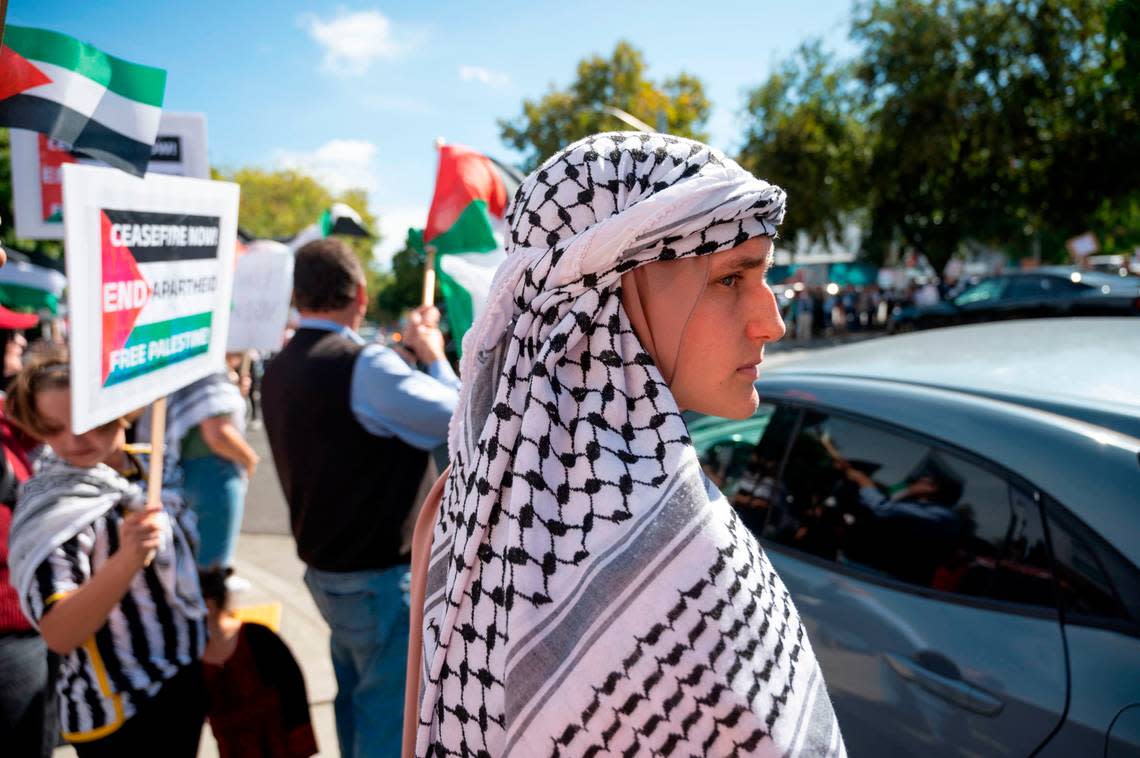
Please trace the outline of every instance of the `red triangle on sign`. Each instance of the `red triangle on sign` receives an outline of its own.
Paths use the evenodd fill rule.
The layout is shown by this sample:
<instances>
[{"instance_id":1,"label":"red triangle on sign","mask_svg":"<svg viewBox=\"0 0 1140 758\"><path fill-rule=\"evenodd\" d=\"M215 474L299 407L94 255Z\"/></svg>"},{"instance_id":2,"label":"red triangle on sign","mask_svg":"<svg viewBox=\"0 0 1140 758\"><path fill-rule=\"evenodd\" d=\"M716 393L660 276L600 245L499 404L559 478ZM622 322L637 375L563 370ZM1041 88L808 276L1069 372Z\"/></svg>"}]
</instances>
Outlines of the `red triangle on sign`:
<instances>
[{"instance_id":1,"label":"red triangle on sign","mask_svg":"<svg viewBox=\"0 0 1140 758\"><path fill-rule=\"evenodd\" d=\"M149 300L153 290L139 271L137 263L128 247L115 244L111 234L111 223L105 213L101 213L102 276L99 294L103 325L102 342L102 380L104 385L113 369L112 356L126 345L139 314Z\"/></svg>"},{"instance_id":2,"label":"red triangle on sign","mask_svg":"<svg viewBox=\"0 0 1140 758\"><path fill-rule=\"evenodd\" d=\"M51 83L51 79L41 70L7 46L0 46L0 100L6 99L26 90Z\"/></svg>"}]
</instances>

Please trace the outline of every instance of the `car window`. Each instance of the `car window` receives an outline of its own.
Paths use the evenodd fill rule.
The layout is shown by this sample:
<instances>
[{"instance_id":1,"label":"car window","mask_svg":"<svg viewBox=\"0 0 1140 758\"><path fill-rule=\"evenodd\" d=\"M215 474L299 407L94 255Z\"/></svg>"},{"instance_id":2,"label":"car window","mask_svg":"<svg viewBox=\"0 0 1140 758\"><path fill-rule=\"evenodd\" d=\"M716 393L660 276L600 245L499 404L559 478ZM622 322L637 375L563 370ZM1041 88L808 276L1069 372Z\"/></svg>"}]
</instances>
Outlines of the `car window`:
<instances>
[{"instance_id":1,"label":"car window","mask_svg":"<svg viewBox=\"0 0 1140 758\"><path fill-rule=\"evenodd\" d=\"M761 404L751 418L743 420L733 420L709 416L693 416L687 420L688 430L704 471L717 487L730 497L747 465L750 456L765 433L776 407L770 404Z\"/></svg>"},{"instance_id":2,"label":"car window","mask_svg":"<svg viewBox=\"0 0 1140 758\"><path fill-rule=\"evenodd\" d=\"M778 488L779 474L787 449L799 416L798 409L781 405L771 416L763 435L751 450L738 479L732 482L723 490L744 524L757 535L762 532L773 500L783 496Z\"/></svg>"},{"instance_id":3,"label":"car window","mask_svg":"<svg viewBox=\"0 0 1140 758\"><path fill-rule=\"evenodd\" d=\"M1140 620L1140 581L1134 568L1112 548L1066 511L1050 501L1047 506L1048 522L1056 570L1058 588L1062 605L1067 613L1085 617Z\"/></svg>"},{"instance_id":4,"label":"car window","mask_svg":"<svg viewBox=\"0 0 1140 758\"><path fill-rule=\"evenodd\" d=\"M1016 492L1005 479L952 452L842 416L807 410L793 439L779 483L772 486L773 497L763 535L767 539L868 574L957 594L1056 607L1039 505Z\"/></svg>"},{"instance_id":5,"label":"car window","mask_svg":"<svg viewBox=\"0 0 1140 758\"><path fill-rule=\"evenodd\" d=\"M1005 299L1039 299L1046 296L1049 290L1050 280L1039 276L1023 275L1012 277L1009 281L1004 293Z\"/></svg>"},{"instance_id":6,"label":"car window","mask_svg":"<svg viewBox=\"0 0 1140 758\"><path fill-rule=\"evenodd\" d=\"M955 305L962 306L982 302L996 300L1001 297L1007 281L1001 278L990 278L982 281L958 295L954 300Z\"/></svg>"}]
</instances>

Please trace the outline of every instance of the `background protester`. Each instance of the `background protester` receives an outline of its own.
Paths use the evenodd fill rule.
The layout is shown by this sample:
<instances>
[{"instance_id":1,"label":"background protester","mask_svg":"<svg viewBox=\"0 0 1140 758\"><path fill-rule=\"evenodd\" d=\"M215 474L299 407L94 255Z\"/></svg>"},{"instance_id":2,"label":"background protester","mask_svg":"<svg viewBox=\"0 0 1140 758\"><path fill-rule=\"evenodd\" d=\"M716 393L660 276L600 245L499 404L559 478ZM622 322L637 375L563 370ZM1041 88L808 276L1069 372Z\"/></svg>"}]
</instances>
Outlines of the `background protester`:
<instances>
[{"instance_id":1,"label":"background protester","mask_svg":"<svg viewBox=\"0 0 1140 758\"><path fill-rule=\"evenodd\" d=\"M55 676L62 732L81 757L147 755L159 744L165 756L195 756L205 709L199 660L205 640L204 611L191 547L192 515L166 491L162 503L146 503L142 489L103 461L121 457L125 425L121 418L79 435L72 433L70 377L66 351L54 350L35 355L18 375L9 392L8 411L12 420L46 442L54 452L22 487L11 530L10 568L23 613L40 631L49 648L59 655Z\"/></svg>"},{"instance_id":2,"label":"background protester","mask_svg":"<svg viewBox=\"0 0 1140 758\"><path fill-rule=\"evenodd\" d=\"M202 569L231 568L241 525L248 482L260 459L243 436L245 421L245 399L226 371L201 379L175 392L168 399L166 435L167 449L166 466L173 470L176 464L182 471L182 487L187 504L196 513L199 538L198 564ZM140 438L149 438L149 410L143 417L138 427ZM231 588L243 586L232 575Z\"/></svg>"},{"instance_id":3,"label":"background protester","mask_svg":"<svg viewBox=\"0 0 1140 758\"><path fill-rule=\"evenodd\" d=\"M785 192L750 175L721 153L694 141L659 134L609 133L582 139L547 161L521 185L507 214L511 242L486 309L464 340L463 391L449 438L451 469L417 526L416 547L432 532L430 551L416 550L413 610L418 634L409 651L409 689L404 754L551 755L685 755L842 756L845 749L817 661L791 599L761 548L700 468L681 410L744 419L759 405L754 383L765 346L785 333L774 296L765 280L777 226L784 216Z\"/></svg>"},{"instance_id":4,"label":"background protester","mask_svg":"<svg viewBox=\"0 0 1140 758\"><path fill-rule=\"evenodd\" d=\"M417 371L391 350L377 343L367 344L357 333L367 306L364 273L356 256L339 240L327 239L308 243L297 252L294 269L294 301L301 317L298 329L284 349L268 364L262 384L264 423L291 518L298 554L307 566L305 581L331 631L330 647L338 688L335 705L338 740L343 757L396 756L399 750L408 632L407 555L401 552L401 526L414 508L430 450L444 441L457 398L458 379L446 361L435 308L418 309L411 318L407 343L427 371Z\"/></svg>"},{"instance_id":5,"label":"background protester","mask_svg":"<svg viewBox=\"0 0 1140 758\"><path fill-rule=\"evenodd\" d=\"M8 537L18 489L32 474L32 453L41 443L9 421L6 415L4 394L0 391L0 442L3 448L3 457L0 461L0 684L0 729L5 749L18 756L49 756L55 745L58 733L56 702L49 675L50 667L48 651L42 639L20 610L18 595L11 583L8 562ZM13 329L33 327L37 317L6 313L0 308L0 340L4 345L4 387L21 371L25 342L21 333Z\"/></svg>"},{"instance_id":6,"label":"background protester","mask_svg":"<svg viewBox=\"0 0 1140 758\"><path fill-rule=\"evenodd\" d=\"M199 574L207 611L208 642L203 657L203 673L209 700L208 718L221 758L306 758L317 753L318 748L312 726L304 678L295 658L282 640L269 628L258 623L243 622L230 613L226 571L216 568Z\"/></svg>"}]
</instances>

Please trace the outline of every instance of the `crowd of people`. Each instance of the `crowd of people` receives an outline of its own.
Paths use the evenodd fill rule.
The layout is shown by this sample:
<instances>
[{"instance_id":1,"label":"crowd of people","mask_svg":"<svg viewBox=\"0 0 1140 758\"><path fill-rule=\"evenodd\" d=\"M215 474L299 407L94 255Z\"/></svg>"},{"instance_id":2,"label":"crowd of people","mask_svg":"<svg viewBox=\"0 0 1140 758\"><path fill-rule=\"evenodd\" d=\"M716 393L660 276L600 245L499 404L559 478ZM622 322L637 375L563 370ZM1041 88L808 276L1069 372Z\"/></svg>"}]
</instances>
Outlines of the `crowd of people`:
<instances>
[{"instance_id":1,"label":"crowd of people","mask_svg":"<svg viewBox=\"0 0 1140 758\"><path fill-rule=\"evenodd\" d=\"M463 383L446 359L437 309L425 305L410 312L401 353L358 336L368 300L361 263L335 238L313 241L295 253L293 298L301 318L283 348L257 373L261 413L309 591L330 629L337 739L341 756L666 753L843 756L843 741L811 645L779 577L731 508L701 472L681 410L745 419L758 407L753 382L765 345L785 335L779 305L765 279L785 195L704 144L663 135L616 133L588 137L553 157L521 186L508 216L511 242L490 301L464 341ZM207 718L223 756L307 756L317 752L302 673L284 643L268 628L241 621L231 608L234 554L248 478L261 462L244 437L248 383L241 359L169 397L162 497L145 494L147 420L134 413L77 436L71 428L69 364L65 345L37 345L9 379L1 431L13 486L1 511L0 588L0 649L1 719L20 755L47 755L60 732L82 756L153 754L194 756ZM819 321L847 322L862 298L843 293ZM815 319L813 292L797 304Z\"/></svg>"},{"instance_id":2,"label":"crowd of people","mask_svg":"<svg viewBox=\"0 0 1140 758\"><path fill-rule=\"evenodd\" d=\"M881 287L877 284L810 286L798 281L772 286L781 291L781 314L788 327L787 338L797 341L806 341L814 338L838 336L851 333L886 329L893 313L900 308L932 305L944 299L954 290L956 282L937 279L926 279L919 281L912 281L901 287Z\"/></svg>"}]
</instances>

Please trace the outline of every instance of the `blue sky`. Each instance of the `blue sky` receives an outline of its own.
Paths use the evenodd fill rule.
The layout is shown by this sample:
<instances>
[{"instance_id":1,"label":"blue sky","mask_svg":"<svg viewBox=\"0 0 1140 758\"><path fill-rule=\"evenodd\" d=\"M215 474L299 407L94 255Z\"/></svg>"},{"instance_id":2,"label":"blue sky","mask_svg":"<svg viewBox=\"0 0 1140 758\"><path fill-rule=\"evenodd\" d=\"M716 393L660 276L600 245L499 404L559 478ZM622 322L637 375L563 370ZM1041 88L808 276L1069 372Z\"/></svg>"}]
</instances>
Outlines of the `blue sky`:
<instances>
[{"instance_id":1,"label":"blue sky","mask_svg":"<svg viewBox=\"0 0 1140 758\"><path fill-rule=\"evenodd\" d=\"M818 37L839 54L851 52L847 37L852 0L801 0L797 2L565 2L302 2L298 0L98 0L9 0L8 23L48 28L78 37L110 53L168 70L165 109L206 112L211 165L230 168L247 165L300 168L334 187L361 186L367 188L384 237L376 251L381 262L401 245L407 226L423 226L434 183L436 137L464 144L512 162L518 158L499 139L496 119L518 117L523 98L539 98L549 87L569 84L579 59L592 54L609 55L618 39L627 39L646 54L650 76L659 80L683 70L702 78L714 107L708 128L713 144L730 151L738 147L743 92L761 81L804 40Z\"/></svg>"}]
</instances>

